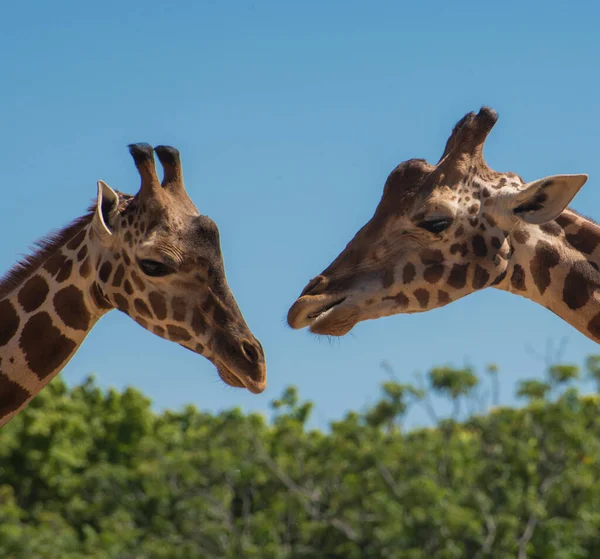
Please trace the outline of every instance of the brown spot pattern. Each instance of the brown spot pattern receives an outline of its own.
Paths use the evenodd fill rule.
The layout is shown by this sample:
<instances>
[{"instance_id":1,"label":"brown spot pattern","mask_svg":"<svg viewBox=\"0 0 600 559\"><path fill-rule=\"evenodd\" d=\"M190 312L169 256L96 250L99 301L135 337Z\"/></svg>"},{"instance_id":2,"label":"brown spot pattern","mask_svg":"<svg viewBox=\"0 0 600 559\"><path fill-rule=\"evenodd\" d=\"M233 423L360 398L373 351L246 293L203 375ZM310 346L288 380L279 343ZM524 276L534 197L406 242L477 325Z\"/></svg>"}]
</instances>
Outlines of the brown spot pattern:
<instances>
[{"instance_id":1,"label":"brown spot pattern","mask_svg":"<svg viewBox=\"0 0 600 559\"><path fill-rule=\"evenodd\" d=\"M596 248L600 242L600 236L594 226L584 223L578 231L574 233L566 235L566 240L577 250L585 254L591 254Z\"/></svg>"},{"instance_id":2,"label":"brown spot pattern","mask_svg":"<svg viewBox=\"0 0 600 559\"><path fill-rule=\"evenodd\" d=\"M206 331L206 324L203 316L201 312L198 308L194 308L192 316L192 320L191 325L194 331L197 335L202 334Z\"/></svg>"},{"instance_id":3,"label":"brown spot pattern","mask_svg":"<svg viewBox=\"0 0 600 559\"><path fill-rule=\"evenodd\" d=\"M587 326L589 333L596 339L600 339L600 313L594 316L589 322Z\"/></svg>"},{"instance_id":4,"label":"brown spot pattern","mask_svg":"<svg viewBox=\"0 0 600 559\"><path fill-rule=\"evenodd\" d=\"M466 284L467 272L469 265L468 263L466 264L454 264L449 275L447 282L450 286L454 288L459 289L463 288Z\"/></svg>"},{"instance_id":5,"label":"brown spot pattern","mask_svg":"<svg viewBox=\"0 0 600 559\"><path fill-rule=\"evenodd\" d=\"M551 268L555 267L559 262L560 258L558 251L551 245L547 242L543 241L539 241L536 246L534 258L531 261L530 266L533 280L541 294L544 294L551 281L550 272Z\"/></svg>"},{"instance_id":6,"label":"brown spot pattern","mask_svg":"<svg viewBox=\"0 0 600 559\"><path fill-rule=\"evenodd\" d=\"M511 283L513 288L521 291L525 291L526 287L525 282L525 274L524 270L521 265L515 264L511 278Z\"/></svg>"},{"instance_id":7,"label":"brown spot pattern","mask_svg":"<svg viewBox=\"0 0 600 559\"><path fill-rule=\"evenodd\" d=\"M463 257L467 255L468 253L468 245L465 243L455 243L451 245L450 250L451 254L455 254L459 252L460 252L461 256Z\"/></svg>"},{"instance_id":8,"label":"brown spot pattern","mask_svg":"<svg viewBox=\"0 0 600 559\"><path fill-rule=\"evenodd\" d=\"M176 296L172 298L171 304L173 315L174 320L179 321L184 321L187 309L186 304L184 298Z\"/></svg>"},{"instance_id":9,"label":"brown spot pattern","mask_svg":"<svg viewBox=\"0 0 600 559\"><path fill-rule=\"evenodd\" d=\"M137 297L134 301L134 307L137 312L141 315L146 318L151 318L152 314L150 310L146 304L142 299L138 298Z\"/></svg>"},{"instance_id":10,"label":"brown spot pattern","mask_svg":"<svg viewBox=\"0 0 600 559\"><path fill-rule=\"evenodd\" d=\"M450 297L448 293L442 290L441 290L439 291L438 292L438 304L443 305L448 304L450 301Z\"/></svg>"},{"instance_id":11,"label":"brown spot pattern","mask_svg":"<svg viewBox=\"0 0 600 559\"><path fill-rule=\"evenodd\" d=\"M143 292L145 289L145 285L144 283L134 270L131 271L131 276L134 283L138 290Z\"/></svg>"},{"instance_id":12,"label":"brown spot pattern","mask_svg":"<svg viewBox=\"0 0 600 559\"><path fill-rule=\"evenodd\" d=\"M84 245L78 252L76 258L77 256L77 261L80 262L86 257L88 253L88 249L86 245Z\"/></svg>"},{"instance_id":13,"label":"brown spot pattern","mask_svg":"<svg viewBox=\"0 0 600 559\"><path fill-rule=\"evenodd\" d=\"M13 337L17 331L20 323L20 320L16 311L12 303L8 300L0 301L0 346L6 345Z\"/></svg>"},{"instance_id":14,"label":"brown spot pattern","mask_svg":"<svg viewBox=\"0 0 600 559\"><path fill-rule=\"evenodd\" d=\"M153 311L157 319L162 320L166 319L167 313L166 301L163 295L158 292L151 292L149 295L149 301Z\"/></svg>"},{"instance_id":15,"label":"brown spot pattern","mask_svg":"<svg viewBox=\"0 0 600 559\"><path fill-rule=\"evenodd\" d=\"M16 411L29 399L30 395L28 391L12 380L0 370L0 417L5 417Z\"/></svg>"},{"instance_id":16,"label":"brown spot pattern","mask_svg":"<svg viewBox=\"0 0 600 559\"><path fill-rule=\"evenodd\" d=\"M83 229L78 233L66 244L66 248L70 250L74 250L79 247L85 238L86 233L86 229Z\"/></svg>"},{"instance_id":17,"label":"brown spot pattern","mask_svg":"<svg viewBox=\"0 0 600 559\"><path fill-rule=\"evenodd\" d=\"M485 240L482 236L478 234L473 237L472 242L473 249L476 256L481 257L485 257L487 254L487 246Z\"/></svg>"},{"instance_id":18,"label":"brown spot pattern","mask_svg":"<svg viewBox=\"0 0 600 559\"><path fill-rule=\"evenodd\" d=\"M590 298L591 294L591 286L589 281L580 270L575 267L573 267L566 276L563 291L563 300L571 310L576 310L584 306Z\"/></svg>"},{"instance_id":19,"label":"brown spot pattern","mask_svg":"<svg viewBox=\"0 0 600 559\"><path fill-rule=\"evenodd\" d=\"M423 275L424 279L428 282L434 284L438 282L442 278L445 269L443 264L435 264L426 268Z\"/></svg>"},{"instance_id":20,"label":"brown spot pattern","mask_svg":"<svg viewBox=\"0 0 600 559\"><path fill-rule=\"evenodd\" d=\"M563 229L555 221L551 221L540 225L540 229L547 234L556 237L562 233Z\"/></svg>"},{"instance_id":21,"label":"brown spot pattern","mask_svg":"<svg viewBox=\"0 0 600 559\"><path fill-rule=\"evenodd\" d=\"M120 294L116 292L113 296L113 298L114 302L117 308L118 309L123 312L128 313L129 309L129 303L127 299Z\"/></svg>"},{"instance_id":22,"label":"brown spot pattern","mask_svg":"<svg viewBox=\"0 0 600 559\"><path fill-rule=\"evenodd\" d=\"M85 279L86 278L90 275L91 269L89 260L88 256L83 262L80 267L79 272L80 276Z\"/></svg>"},{"instance_id":23,"label":"brown spot pattern","mask_svg":"<svg viewBox=\"0 0 600 559\"><path fill-rule=\"evenodd\" d=\"M123 265L119 264L115 272L112 283L112 286L116 287L120 287L125 273L125 269Z\"/></svg>"},{"instance_id":24,"label":"brown spot pattern","mask_svg":"<svg viewBox=\"0 0 600 559\"><path fill-rule=\"evenodd\" d=\"M125 292L129 295L133 294L133 288L129 280L125 280L124 284L124 288Z\"/></svg>"},{"instance_id":25,"label":"brown spot pattern","mask_svg":"<svg viewBox=\"0 0 600 559\"><path fill-rule=\"evenodd\" d=\"M191 339L191 335L183 328L172 324L168 324L167 327L168 336L172 341L177 342L187 341Z\"/></svg>"},{"instance_id":26,"label":"brown spot pattern","mask_svg":"<svg viewBox=\"0 0 600 559\"><path fill-rule=\"evenodd\" d=\"M421 288L416 290L415 290L414 294L421 308L426 308L429 301L429 292L426 290Z\"/></svg>"},{"instance_id":27,"label":"brown spot pattern","mask_svg":"<svg viewBox=\"0 0 600 559\"><path fill-rule=\"evenodd\" d=\"M32 312L41 306L44 302L49 292L49 286L43 277L39 276L34 276L25 282L18 294L18 300L25 312Z\"/></svg>"},{"instance_id":28,"label":"brown spot pattern","mask_svg":"<svg viewBox=\"0 0 600 559\"><path fill-rule=\"evenodd\" d=\"M393 285L394 279L394 267L390 267L385 269L384 268L381 279L382 286L385 290L386 289Z\"/></svg>"},{"instance_id":29,"label":"brown spot pattern","mask_svg":"<svg viewBox=\"0 0 600 559\"><path fill-rule=\"evenodd\" d=\"M412 282L415 277L416 273L416 270L415 265L409 262L404 266L402 278L403 278L403 283L406 284Z\"/></svg>"},{"instance_id":30,"label":"brown spot pattern","mask_svg":"<svg viewBox=\"0 0 600 559\"><path fill-rule=\"evenodd\" d=\"M77 345L74 341L63 335L59 329L54 326L48 313L40 312L31 317L24 326L20 337L19 344L24 354L29 369L42 380L52 373L59 369L75 350Z\"/></svg>"},{"instance_id":31,"label":"brown spot pattern","mask_svg":"<svg viewBox=\"0 0 600 559\"><path fill-rule=\"evenodd\" d=\"M473 280L472 285L474 289L481 289L485 287L490 277L489 272L483 268L478 264L477 264L474 271Z\"/></svg>"},{"instance_id":32,"label":"brown spot pattern","mask_svg":"<svg viewBox=\"0 0 600 559\"><path fill-rule=\"evenodd\" d=\"M82 291L72 284L62 289L55 294L53 300L54 307L58 315L66 326L77 330L86 331L89 327L89 323L91 316L85 304Z\"/></svg>"},{"instance_id":33,"label":"brown spot pattern","mask_svg":"<svg viewBox=\"0 0 600 559\"><path fill-rule=\"evenodd\" d=\"M104 283L108 282L110 275L112 271L112 263L108 261L105 261L100 268L99 273L99 279Z\"/></svg>"}]
</instances>

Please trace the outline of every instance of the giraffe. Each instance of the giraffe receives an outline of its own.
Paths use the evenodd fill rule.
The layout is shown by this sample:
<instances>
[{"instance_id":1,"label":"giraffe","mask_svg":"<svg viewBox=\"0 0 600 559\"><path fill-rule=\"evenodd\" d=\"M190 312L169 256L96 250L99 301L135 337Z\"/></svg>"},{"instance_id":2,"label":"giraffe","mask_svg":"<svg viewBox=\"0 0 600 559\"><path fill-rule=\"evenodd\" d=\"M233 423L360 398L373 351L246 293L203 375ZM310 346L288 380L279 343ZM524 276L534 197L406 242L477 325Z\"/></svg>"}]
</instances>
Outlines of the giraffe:
<instances>
[{"instance_id":1,"label":"giraffe","mask_svg":"<svg viewBox=\"0 0 600 559\"><path fill-rule=\"evenodd\" d=\"M421 159L407 160L395 168L387 178L381 200L372 217L325 270L309 282L289 310L287 319L290 326L296 329L307 327L315 334L343 336L359 322L396 314L423 312L446 305L476 291L491 287L523 296L547 308L592 340L600 343L600 226L567 207L588 178L586 174L556 175L526 183L515 172L500 173L489 168L483 157L484 142L499 116L490 107L482 107L478 114L468 113L456 125L436 166Z\"/></svg>"},{"instance_id":2,"label":"giraffe","mask_svg":"<svg viewBox=\"0 0 600 559\"><path fill-rule=\"evenodd\" d=\"M0 281L0 426L5 424L27 405L40 390L64 368L98 320L112 309L118 309L155 334L206 357L215 365L222 380L230 386L246 388L254 394L266 389L266 368L263 347L250 331L227 284L217 225L208 217L200 214L185 191L179 151L172 147L130 144L129 149L141 178L141 186L135 196L116 191L103 181L98 181L97 199L86 214L56 233L38 242L36 251L15 265ZM154 152L164 170L162 184L157 175Z\"/></svg>"}]
</instances>

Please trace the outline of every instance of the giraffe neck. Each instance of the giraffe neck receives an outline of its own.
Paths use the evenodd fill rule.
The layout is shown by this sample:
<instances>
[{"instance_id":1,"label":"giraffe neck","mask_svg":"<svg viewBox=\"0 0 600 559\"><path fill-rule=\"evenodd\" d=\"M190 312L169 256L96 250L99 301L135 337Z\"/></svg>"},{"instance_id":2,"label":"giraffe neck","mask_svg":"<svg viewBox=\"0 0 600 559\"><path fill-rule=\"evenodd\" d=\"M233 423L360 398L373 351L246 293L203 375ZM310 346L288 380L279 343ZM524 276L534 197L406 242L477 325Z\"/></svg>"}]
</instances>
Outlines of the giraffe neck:
<instances>
[{"instance_id":1,"label":"giraffe neck","mask_svg":"<svg viewBox=\"0 0 600 559\"><path fill-rule=\"evenodd\" d=\"M90 216L85 216L55 235L52 239L42 242L39 251L15 267L0 283L0 427L8 422L53 378L64 368L99 318L111 309L95 282L97 256L90 241Z\"/></svg>"},{"instance_id":2,"label":"giraffe neck","mask_svg":"<svg viewBox=\"0 0 600 559\"><path fill-rule=\"evenodd\" d=\"M591 339L600 343L600 226L570 210L565 210L556 220L540 226L522 226L512 231L510 237L513 253L506 278L498 287L526 297L546 307Z\"/></svg>"}]
</instances>

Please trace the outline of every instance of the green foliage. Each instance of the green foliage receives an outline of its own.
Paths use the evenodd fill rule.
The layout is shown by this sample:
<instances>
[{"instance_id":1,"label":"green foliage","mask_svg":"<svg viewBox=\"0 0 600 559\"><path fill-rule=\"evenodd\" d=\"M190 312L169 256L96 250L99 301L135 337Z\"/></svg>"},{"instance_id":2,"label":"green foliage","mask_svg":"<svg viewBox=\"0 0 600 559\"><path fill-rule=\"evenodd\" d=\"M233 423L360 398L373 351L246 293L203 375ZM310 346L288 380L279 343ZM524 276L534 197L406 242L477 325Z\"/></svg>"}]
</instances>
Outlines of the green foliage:
<instances>
[{"instance_id":1,"label":"green foliage","mask_svg":"<svg viewBox=\"0 0 600 559\"><path fill-rule=\"evenodd\" d=\"M401 425L413 405L433 405L428 392L393 380L383 384L381 399L362 413L352 412L333 424L327 433L307 428L313 403L302 401L294 386L273 402L273 421L235 409L211 415L192 407L154 414L147 399L134 389L101 391L91 379L70 389L57 378L25 410L0 431L0 558L130 559L221 558L267 559L320 558L344 559L499 558L517 557L570 559L600 556L600 397L580 395L574 386L579 370L570 364L549 367L547 381L523 381L517 393L530 401L523 409L497 407L459 423L454 415L433 427L405 431ZM472 370L439 367L428 374L431 391L450 400L453 406L477 397L478 379ZM589 375L599 381L600 357L594 355L585 363ZM499 377L496 367L488 367L490 383Z\"/></svg>"}]
</instances>

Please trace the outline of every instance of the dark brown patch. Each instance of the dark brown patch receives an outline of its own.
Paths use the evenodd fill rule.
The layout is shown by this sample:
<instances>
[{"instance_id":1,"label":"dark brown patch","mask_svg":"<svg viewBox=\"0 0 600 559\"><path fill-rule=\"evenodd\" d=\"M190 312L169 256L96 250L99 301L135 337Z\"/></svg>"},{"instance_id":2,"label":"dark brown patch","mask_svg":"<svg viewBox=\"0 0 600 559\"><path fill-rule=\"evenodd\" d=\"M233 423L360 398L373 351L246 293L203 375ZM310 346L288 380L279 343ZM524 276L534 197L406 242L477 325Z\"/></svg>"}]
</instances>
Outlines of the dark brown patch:
<instances>
[{"instance_id":1,"label":"dark brown patch","mask_svg":"<svg viewBox=\"0 0 600 559\"><path fill-rule=\"evenodd\" d=\"M451 245L450 250L451 254L455 254L459 252L460 252L461 256L463 257L467 255L468 253L468 245L465 243L455 243Z\"/></svg>"},{"instance_id":2,"label":"dark brown patch","mask_svg":"<svg viewBox=\"0 0 600 559\"><path fill-rule=\"evenodd\" d=\"M463 288L466 284L467 272L469 265L468 263L466 264L454 264L448 277L447 284L454 288L459 289Z\"/></svg>"},{"instance_id":3,"label":"dark brown patch","mask_svg":"<svg viewBox=\"0 0 600 559\"><path fill-rule=\"evenodd\" d=\"M133 293L133 288L129 280L126 279L124 283L124 289L127 294L130 295Z\"/></svg>"},{"instance_id":4,"label":"dark brown patch","mask_svg":"<svg viewBox=\"0 0 600 559\"><path fill-rule=\"evenodd\" d=\"M16 311L13 305L10 301L5 299L6 300L0 301L0 346L6 345L13 337L17 331L20 323L20 320Z\"/></svg>"},{"instance_id":5,"label":"dark brown patch","mask_svg":"<svg viewBox=\"0 0 600 559\"><path fill-rule=\"evenodd\" d=\"M165 330L161 327L157 325L156 325L154 326L153 327L153 332L157 335L161 337L165 337Z\"/></svg>"},{"instance_id":6,"label":"dark brown patch","mask_svg":"<svg viewBox=\"0 0 600 559\"><path fill-rule=\"evenodd\" d=\"M88 250L87 245L84 245L78 252L76 258L77 256L77 261L80 262L87 256L88 252Z\"/></svg>"},{"instance_id":7,"label":"dark brown patch","mask_svg":"<svg viewBox=\"0 0 600 559\"><path fill-rule=\"evenodd\" d=\"M198 308L194 308L192 316L192 320L191 325L194 331L197 335L202 334L206 331L206 323L203 316L201 312Z\"/></svg>"},{"instance_id":8,"label":"dark brown patch","mask_svg":"<svg viewBox=\"0 0 600 559\"><path fill-rule=\"evenodd\" d=\"M43 268L52 276L54 276L61 270L67 259L59 250L53 255L44 263Z\"/></svg>"},{"instance_id":9,"label":"dark brown patch","mask_svg":"<svg viewBox=\"0 0 600 559\"><path fill-rule=\"evenodd\" d=\"M477 218L473 217L468 219L469 223L472 227L477 227L478 223L479 225L479 221Z\"/></svg>"},{"instance_id":10,"label":"dark brown patch","mask_svg":"<svg viewBox=\"0 0 600 559\"><path fill-rule=\"evenodd\" d=\"M386 289L391 286L394 282L394 269L391 265L389 268L384 269L381 278L382 288Z\"/></svg>"},{"instance_id":11,"label":"dark brown patch","mask_svg":"<svg viewBox=\"0 0 600 559\"><path fill-rule=\"evenodd\" d=\"M417 300L421 308L426 308L429 301L430 296L428 291L424 289L417 289L414 293L415 297Z\"/></svg>"},{"instance_id":12,"label":"dark brown patch","mask_svg":"<svg viewBox=\"0 0 600 559\"><path fill-rule=\"evenodd\" d=\"M403 283L406 284L412 282L416 274L416 270L414 264L413 264L409 262L404 266L402 278L403 278Z\"/></svg>"},{"instance_id":13,"label":"dark brown patch","mask_svg":"<svg viewBox=\"0 0 600 559\"><path fill-rule=\"evenodd\" d=\"M111 272L112 272L112 263L108 261L105 261L100 268L98 275L100 280L104 283L105 283L109 280Z\"/></svg>"},{"instance_id":14,"label":"dark brown patch","mask_svg":"<svg viewBox=\"0 0 600 559\"><path fill-rule=\"evenodd\" d=\"M469 214L475 214L477 213L479 209L479 205L477 204L471 204L473 205L469 206L468 211Z\"/></svg>"},{"instance_id":15,"label":"dark brown patch","mask_svg":"<svg viewBox=\"0 0 600 559\"><path fill-rule=\"evenodd\" d=\"M53 302L56 312L65 325L76 330L86 331L89 327L89 323L91 316L85 304L82 291L72 284L60 290L54 295Z\"/></svg>"},{"instance_id":16,"label":"dark brown patch","mask_svg":"<svg viewBox=\"0 0 600 559\"><path fill-rule=\"evenodd\" d=\"M55 279L59 283L65 281L70 278L73 266L73 260L66 260L62 266L60 270Z\"/></svg>"},{"instance_id":17,"label":"dark brown patch","mask_svg":"<svg viewBox=\"0 0 600 559\"><path fill-rule=\"evenodd\" d=\"M89 257L84 260L79 269L79 274L82 278L86 278L90 275L91 269L90 263L89 261Z\"/></svg>"},{"instance_id":18,"label":"dark brown patch","mask_svg":"<svg viewBox=\"0 0 600 559\"><path fill-rule=\"evenodd\" d=\"M138 317L135 318L135 321L141 326L146 329L148 329L148 325L147 321L142 318L138 316Z\"/></svg>"},{"instance_id":19,"label":"dark brown patch","mask_svg":"<svg viewBox=\"0 0 600 559\"><path fill-rule=\"evenodd\" d=\"M143 292L145 289L145 285L144 283L134 270L131 271L131 276L133 281L137 288L139 290Z\"/></svg>"},{"instance_id":20,"label":"dark brown patch","mask_svg":"<svg viewBox=\"0 0 600 559\"><path fill-rule=\"evenodd\" d=\"M473 280L472 285L474 289L481 289L485 287L490 277L489 272L483 268L478 264L477 264L474 271Z\"/></svg>"},{"instance_id":21,"label":"dark brown patch","mask_svg":"<svg viewBox=\"0 0 600 559\"><path fill-rule=\"evenodd\" d=\"M483 217L488 223L491 227L495 227L497 223L493 216L488 213L484 213L483 216Z\"/></svg>"},{"instance_id":22,"label":"dark brown patch","mask_svg":"<svg viewBox=\"0 0 600 559\"><path fill-rule=\"evenodd\" d=\"M126 265L129 266L131 263L131 261L126 251L124 249L122 252L123 259Z\"/></svg>"},{"instance_id":23,"label":"dark brown patch","mask_svg":"<svg viewBox=\"0 0 600 559\"><path fill-rule=\"evenodd\" d=\"M124 236L124 241L131 246L133 239L132 235L130 231L127 231Z\"/></svg>"},{"instance_id":24,"label":"dark brown patch","mask_svg":"<svg viewBox=\"0 0 600 559\"><path fill-rule=\"evenodd\" d=\"M59 329L54 326L48 313L40 312L30 318L24 326L20 337L19 344L24 354L29 369L42 380L62 367L64 363L77 348L77 343L63 335Z\"/></svg>"},{"instance_id":25,"label":"dark brown patch","mask_svg":"<svg viewBox=\"0 0 600 559\"><path fill-rule=\"evenodd\" d=\"M589 322L587 326L589 332L596 340L600 339L600 313L594 316Z\"/></svg>"},{"instance_id":26,"label":"dark brown patch","mask_svg":"<svg viewBox=\"0 0 600 559\"><path fill-rule=\"evenodd\" d=\"M433 284L437 283L442 277L445 269L444 265L440 264L436 264L427 267L424 272L423 276L426 281Z\"/></svg>"},{"instance_id":27,"label":"dark brown patch","mask_svg":"<svg viewBox=\"0 0 600 559\"><path fill-rule=\"evenodd\" d=\"M540 225L540 229L547 234L553 236L558 236L562 233L563 229L559 224L554 221L549 221L551 222L544 223Z\"/></svg>"},{"instance_id":28,"label":"dark brown patch","mask_svg":"<svg viewBox=\"0 0 600 559\"><path fill-rule=\"evenodd\" d=\"M129 303L127 299L119 293L115 293L113 296L113 299L117 309L123 312L128 313L129 309Z\"/></svg>"},{"instance_id":29,"label":"dark brown patch","mask_svg":"<svg viewBox=\"0 0 600 559\"><path fill-rule=\"evenodd\" d=\"M142 299L138 298L137 297L134 301L134 306L136 311L141 315L146 318L152 318L152 313L146 304Z\"/></svg>"},{"instance_id":30,"label":"dark brown patch","mask_svg":"<svg viewBox=\"0 0 600 559\"><path fill-rule=\"evenodd\" d=\"M175 296L171 301L171 307L173 312L173 316L174 320L179 321L184 321L186 313L187 308L186 303L184 298Z\"/></svg>"},{"instance_id":31,"label":"dark brown patch","mask_svg":"<svg viewBox=\"0 0 600 559\"><path fill-rule=\"evenodd\" d=\"M424 249L420 254L420 258L422 263L427 266L442 263L444 259L442 252L439 250Z\"/></svg>"},{"instance_id":32,"label":"dark brown patch","mask_svg":"<svg viewBox=\"0 0 600 559\"><path fill-rule=\"evenodd\" d=\"M166 319L167 313L166 301L163 295L158 292L151 292L149 295L149 301L153 311L157 319L162 320Z\"/></svg>"},{"instance_id":33,"label":"dark brown patch","mask_svg":"<svg viewBox=\"0 0 600 559\"><path fill-rule=\"evenodd\" d=\"M403 292L400 292L394 296L389 296L383 297L383 300L393 300L395 304L394 303L394 307L406 308L407 307L409 303L409 299L408 298Z\"/></svg>"},{"instance_id":34,"label":"dark brown patch","mask_svg":"<svg viewBox=\"0 0 600 559\"><path fill-rule=\"evenodd\" d=\"M490 197L491 193L489 189L486 187L485 186L482 190L482 196L486 198Z\"/></svg>"},{"instance_id":35,"label":"dark brown patch","mask_svg":"<svg viewBox=\"0 0 600 559\"><path fill-rule=\"evenodd\" d=\"M464 228L461 224L456 230L454 235L456 239L457 238L461 237L464 233Z\"/></svg>"},{"instance_id":36,"label":"dark brown patch","mask_svg":"<svg viewBox=\"0 0 600 559\"><path fill-rule=\"evenodd\" d=\"M536 246L534 256L530 263L531 272L534 282L542 295L551 283L550 271L555 266L560 262L560 257L558 251L551 245L547 242L543 241L539 241Z\"/></svg>"},{"instance_id":37,"label":"dark brown patch","mask_svg":"<svg viewBox=\"0 0 600 559\"><path fill-rule=\"evenodd\" d=\"M108 299L102 290L97 282L93 282L92 286L90 288L90 294L93 302L97 308L107 310L114 308L114 307Z\"/></svg>"},{"instance_id":38,"label":"dark brown patch","mask_svg":"<svg viewBox=\"0 0 600 559\"><path fill-rule=\"evenodd\" d=\"M448 293L444 291L440 290L438 292L438 304L443 305L450 303L450 297Z\"/></svg>"},{"instance_id":39,"label":"dark brown patch","mask_svg":"<svg viewBox=\"0 0 600 559\"><path fill-rule=\"evenodd\" d=\"M203 345L199 343L197 343L195 347L195 351L200 354L203 354L204 350L205 349Z\"/></svg>"},{"instance_id":40,"label":"dark brown patch","mask_svg":"<svg viewBox=\"0 0 600 559\"><path fill-rule=\"evenodd\" d=\"M571 215L563 213L564 214L559 215L555 220L561 227L565 228L575 223L575 219Z\"/></svg>"},{"instance_id":41,"label":"dark brown patch","mask_svg":"<svg viewBox=\"0 0 600 559\"><path fill-rule=\"evenodd\" d=\"M501 240L498 238L494 236L491 239L491 244L493 248L497 250L501 248L502 244Z\"/></svg>"},{"instance_id":42,"label":"dark brown patch","mask_svg":"<svg viewBox=\"0 0 600 559\"><path fill-rule=\"evenodd\" d=\"M86 231L87 230L83 229L77 233L66 245L66 249L73 250L79 247L79 246L83 241L85 239Z\"/></svg>"},{"instance_id":43,"label":"dark brown patch","mask_svg":"<svg viewBox=\"0 0 600 559\"><path fill-rule=\"evenodd\" d=\"M566 276L563 291L563 300L571 310L576 310L584 306L590 298L592 288L590 282L579 269L573 267Z\"/></svg>"},{"instance_id":44,"label":"dark brown patch","mask_svg":"<svg viewBox=\"0 0 600 559\"><path fill-rule=\"evenodd\" d=\"M530 237L530 236L529 232L524 229L518 229L513 232L513 237L515 241L521 244L525 244Z\"/></svg>"},{"instance_id":45,"label":"dark brown patch","mask_svg":"<svg viewBox=\"0 0 600 559\"><path fill-rule=\"evenodd\" d=\"M519 264L515 264L513 270L511 277L511 283L514 289L522 291L526 291L525 278L525 273L523 268Z\"/></svg>"},{"instance_id":46,"label":"dark brown patch","mask_svg":"<svg viewBox=\"0 0 600 559\"><path fill-rule=\"evenodd\" d=\"M507 274L507 269L506 269L498 275L491 283L490 285L493 286L497 285L503 281L506 278Z\"/></svg>"},{"instance_id":47,"label":"dark brown patch","mask_svg":"<svg viewBox=\"0 0 600 559\"><path fill-rule=\"evenodd\" d=\"M10 379L7 375L0 371L0 417L5 417L20 409L23 405L31 396L29 392L18 384Z\"/></svg>"},{"instance_id":48,"label":"dark brown patch","mask_svg":"<svg viewBox=\"0 0 600 559\"><path fill-rule=\"evenodd\" d=\"M600 235L596 227L585 222L577 232L566 235L566 240L577 250L585 254L592 254L600 242Z\"/></svg>"},{"instance_id":49,"label":"dark brown patch","mask_svg":"<svg viewBox=\"0 0 600 559\"><path fill-rule=\"evenodd\" d=\"M18 293L18 300L25 312L31 312L37 309L44 303L49 291L49 286L43 277L39 276L35 276L26 281L25 283Z\"/></svg>"},{"instance_id":50,"label":"dark brown patch","mask_svg":"<svg viewBox=\"0 0 600 559\"><path fill-rule=\"evenodd\" d=\"M479 257L485 257L487 254L487 246L484 238L480 235L475 235L472 240L472 244L475 255Z\"/></svg>"},{"instance_id":51,"label":"dark brown patch","mask_svg":"<svg viewBox=\"0 0 600 559\"><path fill-rule=\"evenodd\" d=\"M112 286L116 287L120 287L124 276L125 270L123 264L119 264L115 272L112 283Z\"/></svg>"},{"instance_id":52,"label":"dark brown patch","mask_svg":"<svg viewBox=\"0 0 600 559\"><path fill-rule=\"evenodd\" d=\"M191 339L191 335L185 329L175 325L168 324L167 327L168 336L172 341L177 342L187 341Z\"/></svg>"}]
</instances>

